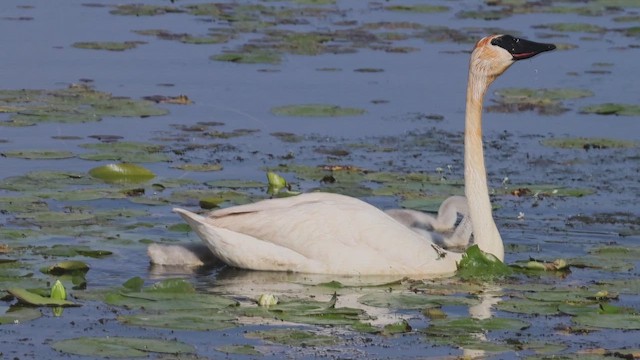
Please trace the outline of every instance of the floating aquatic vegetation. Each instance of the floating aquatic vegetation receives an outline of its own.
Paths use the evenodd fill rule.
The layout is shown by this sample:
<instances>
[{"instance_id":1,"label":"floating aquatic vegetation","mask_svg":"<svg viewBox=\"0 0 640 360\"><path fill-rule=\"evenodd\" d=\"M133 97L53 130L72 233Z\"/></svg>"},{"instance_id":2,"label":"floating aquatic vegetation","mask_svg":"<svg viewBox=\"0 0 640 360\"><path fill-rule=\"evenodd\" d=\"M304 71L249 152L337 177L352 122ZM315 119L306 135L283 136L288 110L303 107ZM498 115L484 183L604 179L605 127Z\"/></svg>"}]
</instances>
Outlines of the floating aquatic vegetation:
<instances>
[{"instance_id":1,"label":"floating aquatic vegetation","mask_svg":"<svg viewBox=\"0 0 640 360\"><path fill-rule=\"evenodd\" d=\"M50 266L41 268L41 272L52 275L61 275L69 273L84 273L88 272L90 268L89 265L82 261L72 260L60 262Z\"/></svg>"},{"instance_id":2,"label":"floating aquatic vegetation","mask_svg":"<svg viewBox=\"0 0 640 360\"><path fill-rule=\"evenodd\" d=\"M195 349L190 345L175 340L161 339L152 339L125 337L110 336L106 337L82 337L63 340L55 342L51 345L54 350L64 353L83 356L109 358L124 358L147 357L151 354L187 354L194 353Z\"/></svg>"},{"instance_id":3,"label":"floating aquatic vegetation","mask_svg":"<svg viewBox=\"0 0 640 360\"><path fill-rule=\"evenodd\" d=\"M546 146L565 149L581 149L585 150L615 148L630 148L639 146L638 142L603 138L550 138L542 141L541 143Z\"/></svg>"},{"instance_id":4,"label":"floating aquatic vegetation","mask_svg":"<svg viewBox=\"0 0 640 360\"><path fill-rule=\"evenodd\" d=\"M497 99L493 100L497 103L486 107L488 111L499 112L536 111L540 114L549 115L555 115L560 114L569 110L563 106L562 101L584 98L593 96L593 92L588 90L567 88L547 89L507 88L505 89L500 89L496 91Z\"/></svg>"},{"instance_id":5,"label":"floating aquatic vegetation","mask_svg":"<svg viewBox=\"0 0 640 360\"><path fill-rule=\"evenodd\" d=\"M76 307L81 305L67 300L48 297L43 296L25 289L13 288L7 290L7 292L16 298L21 303L33 306L62 307Z\"/></svg>"},{"instance_id":6,"label":"floating aquatic vegetation","mask_svg":"<svg viewBox=\"0 0 640 360\"><path fill-rule=\"evenodd\" d=\"M93 168L88 173L93 177L102 180L108 183L127 184L144 183L154 178L155 174L149 170L139 165L127 163L122 163L118 164L109 164Z\"/></svg>"},{"instance_id":7,"label":"floating aquatic vegetation","mask_svg":"<svg viewBox=\"0 0 640 360\"><path fill-rule=\"evenodd\" d=\"M421 13L438 13L445 12L449 11L449 7L445 6L435 5L391 5L386 7L383 9L390 11L404 12Z\"/></svg>"},{"instance_id":8,"label":"floating aquatic vegetation","mask_svg":"<svg viewBox=\"0 0 640 360\"><path fill-rule=\"evenodd\" d=\"M31 160L38 159L38 160L59 159L66 159L71 158L75 156L72 152L67 151L47 150L21 150L17 151L10 151L2 153L1 155L12 158L19 158Z\"/></svg>"},{"instance_id":9,"label":"floating aquatic vegetation","mask_svg":"<svg viewBox=\"0 0 640 360\"><path fill-rule=\"evenodd\" d=\"M564 32L573 32L596 33L603 33L607 30L597 25L586 23L552 23L554 24L535 25L531 27L541 29L548 29L553 31Z\"/></svg>"},{"instance_id":10,"label":"floating aquatic vegetation","mask_svg":"<svg viewBox=\"0 0 640 360\"><path fill-rule=\"evenodd\" d=\"M264 341L291 346L312 347L329 346L338 344L342 342L338 337L326 335L317 334L313 332L309 331L290 329L270 329L272 330L247 332L244 336L250 339L258 339Z\"/></svg>"},{"instance_id":11,"label":"floating aquatic vegetation","mask_svg":"<svg viewBox=\"0 0 640 360\"><path fill-rule=\"evenodd\" d=\"M123 51L133 49L139 45L146 43L139 41L127 41L123 42L77 42L72 44L73 47L81 49L101 50L114 51Z\"/></svg>"},{"instance_id":12,"label":"floating aquatic vegetation","mask_svg":"<svg viewBox=\"0 0 640 360\"><path fill-rule=\"evenodd\" d=\"M157 108L152 102L112 96L113 95L95 90L84 84L72 84L68 88L48 91L44 90L0 90L0 106L8 113L12 114L7 121L0 122L4 126L23 126L34 125L41 122L56 122L67 123L100 121L104 117L143 117L164 115L168 113L166 109Z\"/></svg>"},{"instance_id":13,"label":"floating aquatic vegetation","mask_svg":"<svg viewBox=\"0 0 640 360\"><path fill-rule=\"evenodd\" d=\"M456 275L463 279L491 280L499 278L503 278L512 274L513 270L497 258L491 254L483 252L477 245L473 245L466 250L461 260L458 264Z\"/></svg>"},{"instance_id":14,"label":"floating aquatic vegetation","mask_svg":"<svg viewBox=\"0 0 640 360\"><path fill-rule=\"evenodd\" d=\"M84 256L94 258L102 258L114 254L110 251L104 250L95 250L89 246L81 245L64 245L58 244L50 247L44 248L37 247L33 249L33 253L48 256L58 256L67 257Z\"/></svg>"},{"instance_id":15,"label":"floating aquatic vegetation","mask_svg":"<svg viewBox=\"0 0 640 360\"><path fill-rule=\"evenodd\" d=\"M362 109L345 107L341 107L336 105L322 104L305 104L301 105L292 105L276 107L270 110L276 115L283 116L308 117L330 117L353 116L363 115L366 111Z\"/></svg>"},{"instance_id":16,"label":"floating aquatic vegetation","mask_svg":"<svg viewBox=\"0 0 640 360\"><path fill-rule=\"evenodd\" d=\"M170 167L186 171L201 172L210 172L219 171L223 170L223 166L220 164L204 164L184 163L186 164L173 165Z\"/></svg>"},{"instance_id":17,"label":"floating aquatic vegetation","mask_svg":"<svg viewBox=\"0 0 640 360\"><path fill-rule=\"evenodd\" d=\"M165 40L179 41L180 42L190 44L218 44L225 43L232 39L232 33L219 33L208 35L202 35L198 36L185 33L174 33L167 30L155 29L151 29L149 30L136 30L135 33L142 35L154 36L160 39Z\"/></svg>"},{"instance_id":18,"label":"floating aquatic vegetation","mask_svg":"<svg viewBox=\"0 0 640 360\"><path fill-rule=\"evenodd\" d=\"M510 185L495 189L496 194L507 195L511 195L519 197L525 197L529 196L537 198L550 197L580 197L594 194L597 190L586 188L571 188L562 186L543 184L521 184L517 185Z\"/></svg>"},{"instance_id":19,"label":"floating aquatic vegetation","mask_svg":"<svg viewBox=\"0 0 640 360\"><path fill-rule=\"evenodd\" d=\"M275 132L270 134L270 135L275 137L284 142L289 143L298 143L304 140L304 136L293 134L295 133L283 132Z\"/></svg>"},{"instance_id":20,"label":"floating aquatic vegetation","mask_svg":"<svg viewBox=\"0 0 640 360\"><path fill-rule=\"evenodd\" d=\"M241 355L259 356L263 354L254 347L253 345L227 345L219 346L215 347L216 350L227 354Z\"/></svg>"},{"instance_id":21,"label":"floating aquatic vegetation","mask_svg":"<svg viewBox=\"0 0 640 360\"><path fill-rule=\"evenodd\" d=\"M185 11L177 7L165 6L161 6L141 4L124 4L122 5L117 5L114 10L111 10L110 13L115 15L138 16L148 16L163 15L169 13L181 13Z\"/></svg>"},{"instance_id":22,"label":"floating aquatic vegetation","mask_svg":"<svg viewBox=\"0 0 640 360\"><path fill-rule=\"evenodd\" d=\"M39 318L43 315L37 308L22 306L10 306L12 307L7 307L5 312L0 314L0 325L11 324L19 324Z\"/></svg>"},{"instance_id":23,"label":"floating aquatic vegetation","mask_svg":"<svg viewBox=\"0 0 640 360\"><path fill-rule=\"evenodd\" d=\"M97 153L88 153L79 155L79 158L87 160L100 161L110 160L113 161L120 161L124 163L141 163L164 162L171 160L169 156L162 151L166 150L164 146L150 143L132 142L114 142L112 143L99 143L83 144L78 146L83 148L97 151Z\"/></svg>"},{"instance_id":24,"label":"floating aquatic vegetation","mask_svg":"<svg viewBox=\"0 0 640 360\"><path fill-rule=\"evenodd\" d=\"M582 113L602 115L612 115L635 116L640 116L640 105L631 104L609 103L594 105L583 107L579 110Z\"/></svg>"},{"instance_id":25,"label":"floating aquatic vegetation","mask_svg":"<svg viewBox=\"0 0 640 360\"><path fill-rule=\"evenodd\" d=\"M210 56L211 60L237 63L244 64L271 64L275 65L281 63L281 56L277 53L266 51L255 51L251 52L233 52Z\"/></svg>"}]
</instances>

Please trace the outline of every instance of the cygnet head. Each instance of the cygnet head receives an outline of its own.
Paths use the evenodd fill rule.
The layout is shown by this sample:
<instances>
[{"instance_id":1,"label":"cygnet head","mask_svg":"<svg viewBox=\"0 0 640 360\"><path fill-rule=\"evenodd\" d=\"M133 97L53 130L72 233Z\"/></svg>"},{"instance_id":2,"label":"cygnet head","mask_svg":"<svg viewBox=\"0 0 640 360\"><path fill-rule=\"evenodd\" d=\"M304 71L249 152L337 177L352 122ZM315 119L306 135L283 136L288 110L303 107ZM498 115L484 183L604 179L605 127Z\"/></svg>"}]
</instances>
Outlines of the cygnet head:
<instances>
[{"instance_id":1,"label":"cygnet head","mask_svg":"<svg viewBox=\"0 0 640 360\"><path fill-rule=\"evenodd\" d=\"M489 77L491 81L501 74L516 61L530 58L540 53L553 50L557 47L553 44L539 43L519 38L509 35L490 35L479 40L475 46L471 58L471 71L479 75L484 75Z\"/></svg>"}]
</instances>

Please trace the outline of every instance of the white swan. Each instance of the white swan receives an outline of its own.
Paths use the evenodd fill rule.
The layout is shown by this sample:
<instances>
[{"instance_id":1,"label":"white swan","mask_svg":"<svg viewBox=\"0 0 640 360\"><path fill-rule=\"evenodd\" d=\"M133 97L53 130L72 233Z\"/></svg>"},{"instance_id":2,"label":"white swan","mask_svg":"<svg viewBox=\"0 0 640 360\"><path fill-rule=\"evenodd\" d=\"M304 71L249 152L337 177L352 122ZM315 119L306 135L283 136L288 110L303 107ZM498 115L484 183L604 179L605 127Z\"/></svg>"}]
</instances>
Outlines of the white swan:
<instances>
[{"instance_id":1,"label":"white swan","mask_svg":"<svg viewBox=\"0 0 640 360\"><path fill-rule=\"evenodd\" d=\"M440 275L454 273L462 254L445 251L375 207L357 199L341 195L326 193L309 193L293 197L267 200L251 204L232 207L212 212L206 217L181 209L175 209L190 225L217 258L233 267L256 270L305 272L312 273L367 275ZM504 256L503 243L492 216L483 153L481 117L484 94L491 83L517 60L530 58L542 52L555 49L555 45L537 43L505 35L493 35L481 39L476 45L471 56L467 94L465 128L465 191L476 244L483 250L502 260Z\"/></svg>"},{"instance_id":2,"label":"white swan","mask_svg":"<svg viewBox=\"0 0 640 360\"><path fill-rule=\"evenodd\" d=\"M385 210L385 213L412 230L428 239L430 238L435 242L447 249L455 248L458 249L463 249L471 242L472 228L467 201L464 196L451 196L444 201L439 208L437 217L425 213L420 211L408 209L391 209ZM456 227L459 213L462 218Z\"/></svg>"}]
</instances>

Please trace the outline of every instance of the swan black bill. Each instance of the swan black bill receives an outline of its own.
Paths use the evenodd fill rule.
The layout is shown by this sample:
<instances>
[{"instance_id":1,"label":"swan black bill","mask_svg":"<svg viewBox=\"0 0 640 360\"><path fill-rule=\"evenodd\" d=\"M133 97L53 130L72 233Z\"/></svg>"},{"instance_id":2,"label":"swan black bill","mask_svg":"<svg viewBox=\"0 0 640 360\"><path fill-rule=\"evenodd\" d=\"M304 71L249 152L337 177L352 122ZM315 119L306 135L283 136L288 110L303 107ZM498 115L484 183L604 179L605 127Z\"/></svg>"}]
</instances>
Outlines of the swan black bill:
<instances>
[{"instance_id":1,"label":"swan black bill","mask_svg":"<svg viewBox=\"0 0 640 360\"><path fill-rule=\"evenodd\" d=\"M553 44L540 43L514 37L510 35L502 35L491 40L491 44L502 48L508 51L512 56L514 60L521 60L530 58L542 52L554 50L557 47Z\"/></svg>"}]
</instances>

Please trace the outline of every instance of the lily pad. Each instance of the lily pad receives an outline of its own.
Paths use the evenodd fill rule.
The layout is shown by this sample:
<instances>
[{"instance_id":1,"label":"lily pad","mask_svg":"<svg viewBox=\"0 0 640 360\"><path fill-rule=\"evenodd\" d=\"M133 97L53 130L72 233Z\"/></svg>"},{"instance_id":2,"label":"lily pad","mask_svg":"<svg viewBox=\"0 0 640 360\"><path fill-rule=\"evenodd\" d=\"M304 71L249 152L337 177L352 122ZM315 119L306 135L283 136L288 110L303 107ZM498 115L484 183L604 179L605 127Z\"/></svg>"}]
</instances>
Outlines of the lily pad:
<instances>
[{"instance_id":1,"label":"lily pad","mask_svg":"<svg viewBox=\"0 0 640 360\"><path fill-rule=\"evenodd\" d=\"M619 148L629 148L636 147L640 145L638 142L613 139L603 138L550 138L542 141L543 145L551 147L567 149L581 149L585 150L596 149Z\"/></svg>"},{"instance_id":2,"label":"lily pad","mask_svg":"<svg viewBox=\"0 0 640 360\"><path fill-rule=\"evenodd\" d=\"M242 355L259 356L263 354L254 347L255 346L249 345L223 345L215 348L216 350L227 354Z\"/></svg>"},{"instance_id":3,"label":"lily pad","mask_svg":"<svg viewBox=\"0 0 640 360\"><path fill-rule=\"evenodd\" d=\"M82 154L78 156L82 159L97 161L102 161L106 160L119 161L127 163L156 162L165 162L170 160L170 157L163 153L164 147L160 145L136 142L117 142L115 143L85 144L79 146L84 148L98 151L98 153L91 154Z\"/></svg>"},{"instance_id":4,"label":"lily pad","mask_svg":"<svg viewBox=\"0 0 640 360\"><path fill-rule=\"evenodd\" d=\"M75 155L72 153L67 151L45 150L25 150L21 151L10 151L2 153L2 155L12 158L19 158L32 160L36 159L40 160L59 159L64 159L73 158Z\"/></svg>"},{"instance_id":5,"label":"lily pad","mask_svg":"<svg viewBox=\"0 0 640 360\"><path fill-rule=\"evenodd\" d=\"M445 6L433 5L424 5L395 5L387 6L383 9L390 11L404 12L419 13L439 13L448 11L449 7Z\"/></svg>"},{"instance_id":6,"label":"lily pad","mask_svg":"<svg viewBox=\"0 0 640 360\"><path fill-rule=\"evenodd\" d=\"M553 115L560 114L570 109L563 107L562 101L584 98L593 96L593 92L583 89L566 88L544 89L516 88L505 88L496 91L497 98L494 102L498 103L487 107L487 111L500 112L536 111L545 115Z\"/></svg>"},{"instance_id":7,"label":"lily pad","mask_svg":"<svg viewBox=\"0 0 640 360\"><path fill-rule=\"evenodd\" d=\"M281 57L278 53L263 51L255 51L257 52L237 53L226 53L218 55L211 56L211 60L227 62L231 62L243 64L279 64L281 61Z\"/></svg>"},{"instance_id":8,"label":"lily pad","mask_svg":"<svg viewBox=\"0 0 640 360\"><path fill-rule=\"evenodd\" d=\"M136 41L126 41L124 42L77 42L72 45L73 47L83 49L99 50L116 51L123 51L136 48L139 44L144 44L144 42Z\"/></svg>"},{"instance_id":9,"label":"lily pad","mask_svg":"<svg viewBox=\"0 0 640 360\"><path fill-rule=\"evenodd\" d=\"M127 163L121 163L119 164L109 164L94 168L89 171L89 174L95 178L111 183L127 184L130 183L142 183L154 178L155 174L149 170L139 165Z\"/></svg>"},{"instance_id":10,"label":"lily pad","mask_svg":"<svg viewBox=\"0 0 640 360\"><path fill-rule=\"evenodd\" d=\"M65 307L76 307L81 305L70 301L59 299L54 299L49 297L45 297L25 289L16 288L12 288L7 290L7 292L14 296L22 303L34 306L45 306L52 307L56 306Z\"/></svg>"},{"instance_id":11,"label":"lily pad","mask_svg":"<svg viewBox=\"0 0 640 360\"><path fill-rule=\"evenodd\" d=\"M100 121L104 116L137 117L157 116L167 114L167 110L156 107L154 103L147 101L134 100L123 97L116 97L111 94L98 91L84 84L72 84L68 88L48 91L42 90L0 90L0 106L7 112L12 113L8 121L0 122L0 125L11 126L21 126L32 125L42 122L59 122L64 123L91 122Z\"/></svg>"},{"instance_id":12,"label":"lily pad","mask_svg":"<svg viewBox=\"0 0 640 360\"><path fill-rule=\"evenodd\" d=\"M41 268L41 272L54 275L60 275L68 273L76 273L80 272L84 273L90 270L89 265L84 262L80 261L64 261L48 267Z\"/></svg>"},{"instance_id":13,"label":"lily pad","mask_svg":"<svg viewBox=\"0 0 640 360\"><path fill-rule=\"evenodd\" d=\"M160 313L145 313L130 315L123 315L118 317L118 320L124 324L145 327L155 327L182 330L207 331L208 330L222 330L236 326L233 321L237 318L228 312L215 309L195 309L165 311Z\"/></svg>"},{"instance_id":14,"label":"lily pad","mask_svg":"<svg viewBox=\"0 0 640 360\"><path fill-rule=\"evenodd\" d=\"M326 335L317 334L309 331L296 330L292 329L270 329L272 330L248 332L245 336L250 339L258 339L269 342L290 346L313 347L337 345L342 341L337 337Z\"/></svg>"},{"instance_id":15,"label":"lily pad","mask_svg":"<svg viewBox=\"0 0 640 360\"><path fill-rule=\"evenodd\" d=\"M304 105L291 105L272 108L271 112L276 115L283 116L306 117L331 117L354 116L358 116L363 114L367 111L357 108L342 107L334 105L322 104L306 104Z\"/></svg>"},{"instance_id":16,"label":"lily pad","mask_svg":"<svg viewBox=\"0 0 640 360\"><path fill-rule=\"evenodd\" d=\"M84 337L68 339L52 343L53 349L60 352L77 355L93 357L114 358L147 357L150 353L173 354L187 354L194 353L195 349L190 345L175 340L159 339L152 339L110 336L108 337Z\"/></svg>"},{"instance_id":17,"label":"lily pad","mask_svg":"<svg viewBox=\"0 0 640 360\"><path fill-rule=\"evenodd\" d=\"M611 115L634 116L640 116L640 105L632 104L610 103L606 103L597 105L587 106L580 109L580 112L585 113L590 113L600 115Z\"/></svg>"},{"instance_id":18,"label":"lily pad","mask_svg":"<svg viewBox=\"0 0 640 360\"><path fill-rule=\"evenodd\" d=\"M183 164L171 166L173 168L174 168L186 171L201 172L206 172L221 171L224 167L220 164L196 164L191 163L187 164Z\"/></svg>"},{"instance_id":19,"label":"lily pad","mask_svg":"<svg viewBox=\"0 0 640 360\"><path fill-rule=\"evenodd\" d=\"M572 318L572 322L573 322L579 325L600 328L612 329L633 330L640 330L640 315L636 314L608 314L590 313L588 314L582 314Z\"/></svg>"},{"instance_id":20,"label":"lily pad","mask_svg":"<svg viewBox=\"0 0 640 360\"><path fill-rule=\"evenodd\" d=\"M32 307L20 306L12 306L8 307L6 312L0 314L0 325L9 324L18 324L32 320L36 319L42 316L41 311L37 309Z\"/></svg>"}]
</instances>

